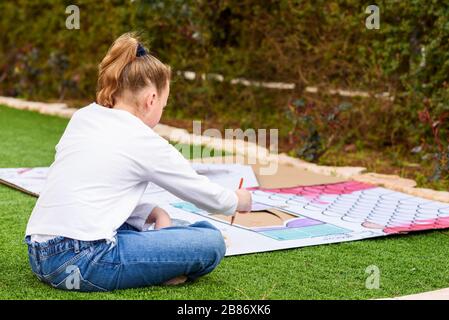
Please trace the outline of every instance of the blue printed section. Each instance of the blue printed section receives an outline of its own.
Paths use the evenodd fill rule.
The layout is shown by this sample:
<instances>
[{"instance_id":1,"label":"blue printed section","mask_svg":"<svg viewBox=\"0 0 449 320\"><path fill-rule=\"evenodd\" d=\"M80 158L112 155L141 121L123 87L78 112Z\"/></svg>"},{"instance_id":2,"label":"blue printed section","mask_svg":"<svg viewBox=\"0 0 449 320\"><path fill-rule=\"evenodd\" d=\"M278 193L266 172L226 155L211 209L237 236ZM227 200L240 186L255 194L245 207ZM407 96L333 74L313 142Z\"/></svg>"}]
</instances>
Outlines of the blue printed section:
<instances>
[{"instance_id":1,"label":"blue printed section","mask_svg":"<svg viewBox=\"0 0 449 320\"><path fill-rule=\"evenodd\" d=\"M177 203L171 203L172 206L176 208L181 209L188 212L199 214L203 214L207 213L205 211L200 209L193 204L188 202L179 202Z\"/></svg>"},{"instance_id":2,"label":"blue printed section","mask_svg":"<svg viewBox=\"0 0 449 320\"><path fill-rule=\"evenodd\" d=\"M281 229L266 231L262 231L261 233L272 238L279 240L295 240L309 238L326 236L339 234L343 234L348 233L353 231L347 229L328 224L321 224L312 226L296 228L289 228Z\"/></svg>"},{"instance_id":3,"label":"blue printed section","mask_svg":"<svg viewBox=\"0 0 449 320\"><path fill-rule=\"evenodd\" d=\"M324 223L320 221L298 216L297 221L292 220L290 224L286 228L285 226L254 228L252 230L269 237L278 240L294 240L303 239L326 236L349 233L353 231L347 229ZM185 211L197 214L207 214L207 212L198 208L194 205L188 202L180 202L176 203L171 203L171 205Z\"/></svg>"}]
</instances>

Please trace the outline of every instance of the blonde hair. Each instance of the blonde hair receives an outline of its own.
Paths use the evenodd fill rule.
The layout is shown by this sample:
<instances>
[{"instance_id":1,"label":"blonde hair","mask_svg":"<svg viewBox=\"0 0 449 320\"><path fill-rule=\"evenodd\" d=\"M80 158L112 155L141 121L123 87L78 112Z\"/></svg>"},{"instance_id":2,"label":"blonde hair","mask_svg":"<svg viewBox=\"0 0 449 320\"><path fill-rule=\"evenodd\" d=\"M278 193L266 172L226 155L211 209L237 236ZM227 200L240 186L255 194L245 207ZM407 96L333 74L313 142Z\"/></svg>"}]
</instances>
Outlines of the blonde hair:
<instances>
[{"instance_id":1,"label":"blonde hair","mask_svg":"<svg viewBox=\"0 0 449 320\"><path fill-rule=\"evenodd\" d=\"M115 40L100 64L96 98L98 104L111 108L114 106L117 97L121 95L126 89L135 92L149 85L153 84L159 94L164 89L171 78L171 69L169 65L164 64L151 54L147 53L139 56L137 52L139 46L141 50L142 46L138 37L135 33L125 33Z\"/></svg>"}]
</instances>

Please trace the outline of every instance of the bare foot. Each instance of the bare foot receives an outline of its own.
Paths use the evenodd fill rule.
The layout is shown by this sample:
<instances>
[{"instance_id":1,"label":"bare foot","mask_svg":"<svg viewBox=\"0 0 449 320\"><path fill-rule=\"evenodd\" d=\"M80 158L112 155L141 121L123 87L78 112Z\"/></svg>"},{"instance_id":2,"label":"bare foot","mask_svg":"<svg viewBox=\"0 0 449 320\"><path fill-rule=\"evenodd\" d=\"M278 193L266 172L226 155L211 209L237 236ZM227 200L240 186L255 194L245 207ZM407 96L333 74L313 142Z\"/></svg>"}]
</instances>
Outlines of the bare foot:
<instances>
[{"instance_id":1,"label":"bare foot","mask_svg":"<svg viewBox=\"0 0 449 320\"><path fill-rule=\"evenodd\" d=\"M178 285L183 283L186 282L187 278L186 276L179 276L165 282L164 285Z\"/></svg>"}]
</instances>

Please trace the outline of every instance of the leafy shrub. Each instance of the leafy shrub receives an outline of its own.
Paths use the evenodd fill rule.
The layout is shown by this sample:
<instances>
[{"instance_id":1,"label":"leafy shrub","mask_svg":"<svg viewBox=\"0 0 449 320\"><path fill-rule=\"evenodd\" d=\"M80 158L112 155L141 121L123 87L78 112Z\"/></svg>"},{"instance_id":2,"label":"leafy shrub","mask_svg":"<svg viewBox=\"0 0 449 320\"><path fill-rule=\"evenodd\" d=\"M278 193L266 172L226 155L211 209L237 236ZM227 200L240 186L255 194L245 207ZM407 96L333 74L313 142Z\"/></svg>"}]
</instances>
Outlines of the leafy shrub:
<instances>
[{"instance_id":1,"label":"leafy shrub","mask_svg":"<svg viewBox=\"0 0 449 320\"><path fill-rule=\"evenodd\" d=\"M76 2L81 12L80 30L69 30L65 28L66 9L73 1L32 0L0 1L0 23L0 94L35 99L71 99L94 100L97 66L114 39L125 31L138 30L149 40L151 52L176 70L191 70L200 74L213 72L223 74L225 82L197 79L193 82L175 76L168 117L209 119L226 126L261 127L278 127L283 139L289 139L289 132L299 130L308 136L298 141L299 155L316 159L328 143L355 142L362 139L365 147L380 148L391 145L401 145L410 149L419 145L428 152L437 152L432 127L419 121L418 114L426 107L433 120L448 112L449 32L449 4L439 0L377 1L380 11L380 30L369 30L365 27L366 5L357 0L309 1L279 0L257 0L172 0L108 1L80 0ZM395 98L388 100L372 97L368 99L351 99L332 97L322 93L329 88L340 88L366 90L374 93L389 92ZM265 81L283 81L295 83L295 90L283 91L229 84L229 80L237 77ZM286 118L285 108L299 96L314 106L314 116L293 122ZM348 101L353 107L345 112L347 123L335 134L319 114L332 114L332 108ZM446 149L448 125L445 119L438 124L441 142ZM313 85L321 89L315 97L306 96L304 88Z\"/></svg>"}]
</instances>

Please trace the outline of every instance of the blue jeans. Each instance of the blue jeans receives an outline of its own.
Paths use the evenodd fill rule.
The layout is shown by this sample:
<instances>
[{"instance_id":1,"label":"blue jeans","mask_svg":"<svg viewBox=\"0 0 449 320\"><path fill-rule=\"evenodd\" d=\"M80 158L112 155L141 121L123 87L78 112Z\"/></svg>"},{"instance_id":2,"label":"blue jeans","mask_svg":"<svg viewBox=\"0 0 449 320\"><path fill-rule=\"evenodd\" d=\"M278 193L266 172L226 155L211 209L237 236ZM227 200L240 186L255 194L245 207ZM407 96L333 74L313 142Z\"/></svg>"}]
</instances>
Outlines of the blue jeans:
<instances>
[{"instance_id":1,"label":"blue jeans","mask_svg":"<svg viewBox=\"0 0 449 320\"><path fill-rule=\"evenodd\" d=\"M28 246L29 259L32 270L40 280L57 288L65 290L88 291L108 291L112 290L162 284L170 279L183 275L189 280L193 280L212 271L220 262L225 255L226 247L221 233L211 224L205 221L201 221L190 225L182 227L171 227L155 230L140 232L126 223L118 229L115 243L108 243L104 240L90 241L83 241L62 237L58 237L42 243L31 242L29 236L25 239Z\"/></svg>"}]
</instances>

